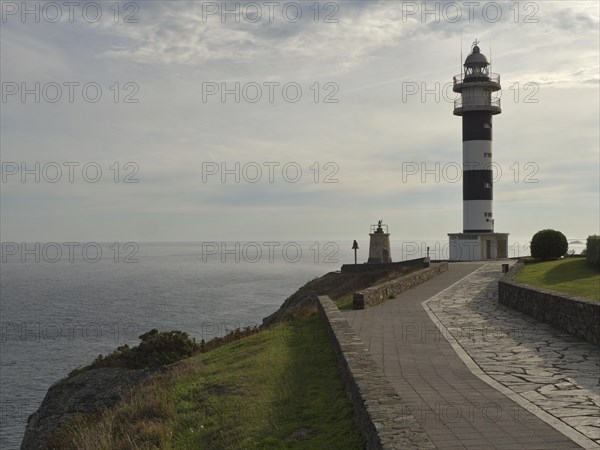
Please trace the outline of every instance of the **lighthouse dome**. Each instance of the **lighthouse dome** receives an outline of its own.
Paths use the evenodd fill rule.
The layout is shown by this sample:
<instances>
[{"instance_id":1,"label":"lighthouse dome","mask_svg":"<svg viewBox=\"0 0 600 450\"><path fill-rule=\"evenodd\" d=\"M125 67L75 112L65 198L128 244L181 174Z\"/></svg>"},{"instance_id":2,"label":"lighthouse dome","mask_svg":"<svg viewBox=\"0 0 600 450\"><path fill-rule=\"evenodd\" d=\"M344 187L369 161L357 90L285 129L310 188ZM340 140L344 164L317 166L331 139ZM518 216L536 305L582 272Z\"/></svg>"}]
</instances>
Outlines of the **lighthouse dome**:
<instances>
[{"instance_id":1,"label":"lighthouse dome","mask_svg":"<svg viewBox=\"0 0 600 450\"><path fill-rule=\"evenodd\" d=\"M476 44L473 48L472 53L468 55L465 61L464 66L485 66L489 65L487 58L480 51L480 49Z\"/></svg>"}]
</instances>

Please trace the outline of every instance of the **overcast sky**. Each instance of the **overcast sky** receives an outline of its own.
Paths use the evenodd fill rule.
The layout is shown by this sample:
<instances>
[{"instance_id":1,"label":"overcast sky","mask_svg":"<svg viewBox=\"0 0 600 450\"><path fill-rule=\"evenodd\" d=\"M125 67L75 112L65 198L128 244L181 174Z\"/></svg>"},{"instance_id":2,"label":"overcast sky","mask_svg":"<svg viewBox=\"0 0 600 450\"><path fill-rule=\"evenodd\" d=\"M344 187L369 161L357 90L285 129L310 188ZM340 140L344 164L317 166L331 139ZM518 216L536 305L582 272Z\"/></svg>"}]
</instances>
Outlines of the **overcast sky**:
<instances>
[{"instance_id":1,"label":"overcast sky","mask_svg":"<svg viewBox=\"0 0 600 450\"><path fill-rule=\"evenodd\" d=\"M1 29L1 140L2 160L1 237L3 241L102 241L306 239L349 239L366 237L370 225L380 219L389 225L393 239L447 239L446 233L462 231L462 187L457 166L462 162L461 119L452 115L452 89L443 89L460 70L461 42L465 58L475 37L502 79L502 114L494 117L493 154L497 169L494 190L495 229L517 238L528 237L541 228L557 228L573 239L599 232L599 2L585 2L554 1L481 3L472 7L462 2L322 2L316 9L313 2L268 4L239 2L240 17L222 14L222 2L121 2L116 21L113 2L99 2L84 9L83 2L71 12L62 2L60 21L55 6L40 9L39 24L32 13L22 17L22 2L4 2ZM22 183L22 162L32 171ZM34 92L23 96L23 88L35 91L39 82L39 103ZM222 183L222 163L231 170ZM220 88L233 90L222 102ZM99 181L93 184L97 167L103 171ZM240 103L235 102L236 81L239 85ZM93 103L99 87L103 97ZM422 16L424 8L438 12ZM40 163L37 183L35 164Z\"/></svg>"}]
</instances>

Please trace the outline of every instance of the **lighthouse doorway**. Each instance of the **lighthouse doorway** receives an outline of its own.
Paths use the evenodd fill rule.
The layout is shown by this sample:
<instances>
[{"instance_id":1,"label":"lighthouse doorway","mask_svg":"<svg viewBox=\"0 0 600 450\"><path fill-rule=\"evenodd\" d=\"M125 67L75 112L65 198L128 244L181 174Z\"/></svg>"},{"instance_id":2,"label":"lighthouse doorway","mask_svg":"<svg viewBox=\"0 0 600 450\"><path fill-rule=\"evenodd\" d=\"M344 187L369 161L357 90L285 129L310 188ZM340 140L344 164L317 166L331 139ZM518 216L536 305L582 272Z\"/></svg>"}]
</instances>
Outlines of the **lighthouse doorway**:
<instances>
[{"instance_id":1,"label":"lighthouse doorway","mask_svg":"<svg viewBox=\"0 0 600 450\"><path fill-rule=\"evenodd\" d=\"M497 247L498 247L497 252L497 258L507 258L507 240L498 240Z\"/></svg>"}]
</instances>

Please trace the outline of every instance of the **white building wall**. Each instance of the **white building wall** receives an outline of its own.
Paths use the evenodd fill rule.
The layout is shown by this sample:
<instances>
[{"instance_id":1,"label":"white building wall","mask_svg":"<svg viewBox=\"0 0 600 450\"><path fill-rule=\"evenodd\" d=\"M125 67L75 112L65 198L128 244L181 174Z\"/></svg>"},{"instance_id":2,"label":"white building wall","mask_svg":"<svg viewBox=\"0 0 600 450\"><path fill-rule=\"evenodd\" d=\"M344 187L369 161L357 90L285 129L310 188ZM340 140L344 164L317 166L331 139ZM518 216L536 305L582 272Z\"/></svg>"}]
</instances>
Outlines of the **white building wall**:
<instances>
[{"instance_id":1,"label":"white building wall","mask_svg":"<svg viewBox=\"0 0 600 450\"><path fill-rule=\"evenodd\" d=\"M481 243L475 234L475 239L450 238L449 251L449 259L452 261L466 261L481 260Z\"/></svg>"}]
</instances>

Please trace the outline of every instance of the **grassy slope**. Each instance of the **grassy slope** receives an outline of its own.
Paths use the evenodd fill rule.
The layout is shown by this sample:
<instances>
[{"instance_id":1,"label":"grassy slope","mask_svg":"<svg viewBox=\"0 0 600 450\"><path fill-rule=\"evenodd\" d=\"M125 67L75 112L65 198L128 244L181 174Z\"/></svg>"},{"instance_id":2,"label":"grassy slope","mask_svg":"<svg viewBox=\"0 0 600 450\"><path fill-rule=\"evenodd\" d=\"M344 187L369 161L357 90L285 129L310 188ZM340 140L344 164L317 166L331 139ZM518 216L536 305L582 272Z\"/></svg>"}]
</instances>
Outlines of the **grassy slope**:
<instances>
[{"instance_id":1,"label":"grassy slope","mask_svg":"<svg viewBox=\"0 0 600 450\"><path fill-rule=\"evenodd\" d=\"M299 449L362 449L362 443L353 423L352 409L344 394L334 353L324 333L324 329L316 314L306 318L280 324L270 329L174 364L168 373L154 376L122 402L95 418L82 418L61 438L60 447L81 449L120 448Z\"/></svg>"},{"instance_id":2,"label":"grassy slope","mask_svg":"<svg viewBox=\"0 0 600 450\"><path fill-rule=\"evenodd\" d=\"M351 308L352 292L399 276L397 271L379 271L357 274L329 273L308 283L287 299L279 310L265 319L265 323L273 326L266 330L171 365L166 373L154 374L116 406L97 416L82 416L58 438L54 448L79 449L181 448L242 449L298 449L362 448L361 439L354 427L352 410L344 395L333 350L323 335L324 329L315 314L315 294L325 294Z\"/></svg>"},{"instance_id":3,"label":"grassy slope","mask_svg":"<svg viewBox=\"0 0 600 450\"><path fill-rule=\"evenodd\" d=\"M349 304L351 310L351 297L353 292L384 282L402 275L399 271L383 270L380 271L358 273L346 273L332 272L310 281L289 297L285 301L278 311L263 320L265 324L271 324L297 316L303 316L308 312L312 312L316 311L316 295L327 295L338 304L338 308L343 301Z\"/></svg>"},{"instance_id":4,"label":"grassy slope","mask_svg":"<svg viewBox=\"0 0 600 450\"><path fill-rule=\"evenodd\" d=\"M586 297L600 302L600 272L586 264L585 258L567 258L560 260L526 264L516 277L515 281L543 288L573 295Z\"/></svg>"}]
</instances>

